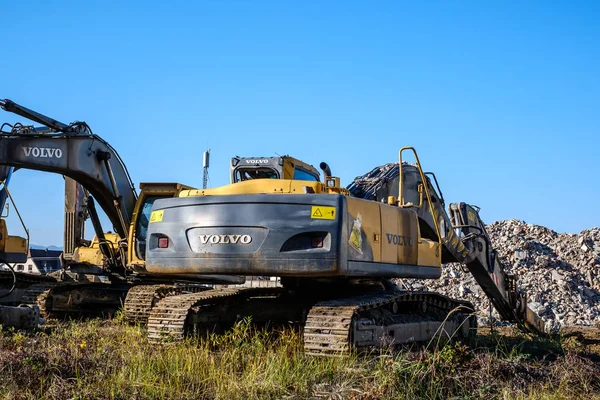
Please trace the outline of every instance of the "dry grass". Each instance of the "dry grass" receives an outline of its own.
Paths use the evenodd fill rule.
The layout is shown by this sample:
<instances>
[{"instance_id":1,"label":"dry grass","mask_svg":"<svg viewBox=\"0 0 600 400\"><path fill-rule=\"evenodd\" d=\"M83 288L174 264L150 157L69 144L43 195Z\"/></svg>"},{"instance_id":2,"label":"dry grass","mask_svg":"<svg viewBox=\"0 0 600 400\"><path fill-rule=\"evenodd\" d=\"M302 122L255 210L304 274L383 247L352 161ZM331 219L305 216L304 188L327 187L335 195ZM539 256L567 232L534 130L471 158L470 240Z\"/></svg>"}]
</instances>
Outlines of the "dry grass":
<instances>
[{"instance_id":1,"label":"dry grass","mask_svg":"<svg viewBox=\"0 0 600 400\"><path fill-rule=\"evenodd\" d=\"M159 399L316 398L407 398L516 398L562 399L567 398L600 398L600 366L589 359L575 340L528 340L522 337L508 339L494 336L484 336L468 344L446 344L435 349L377 353L368 355L355 355L338 359L324 359L307 357L302 354L300 337L296 332L289 330L274 333L253 330L248 321L241 322L228 334L176 344L159 346L148 343L141 328L127 326L117 319L110 321L93 321L61 323L48 333L25 334L7 331L0 333L0 398L13 399L113 398L118 399L155 398Z\"/></svg>"}]
</instances>

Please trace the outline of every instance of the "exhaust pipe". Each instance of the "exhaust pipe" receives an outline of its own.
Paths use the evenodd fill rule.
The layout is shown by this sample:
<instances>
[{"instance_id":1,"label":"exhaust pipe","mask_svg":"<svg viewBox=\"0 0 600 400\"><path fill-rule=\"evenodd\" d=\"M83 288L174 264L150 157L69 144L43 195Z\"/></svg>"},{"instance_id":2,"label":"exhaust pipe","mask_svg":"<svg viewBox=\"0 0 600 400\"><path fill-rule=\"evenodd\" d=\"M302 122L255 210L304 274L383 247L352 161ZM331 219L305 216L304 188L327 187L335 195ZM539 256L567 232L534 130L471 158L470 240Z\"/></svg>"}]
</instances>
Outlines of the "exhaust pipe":
<instances>
[{"instance_id":1,"label":"exhaust pipe","mask_svg":"<svg viewBox=\"0 0 600 400\"><path fill-rule=\"evenodd\" d=\"M331 170L327 163L325 162L321 162L320 164L320 168L321 168L324 174L324 178L332 176Z\"/></svg>"}]
</instances>

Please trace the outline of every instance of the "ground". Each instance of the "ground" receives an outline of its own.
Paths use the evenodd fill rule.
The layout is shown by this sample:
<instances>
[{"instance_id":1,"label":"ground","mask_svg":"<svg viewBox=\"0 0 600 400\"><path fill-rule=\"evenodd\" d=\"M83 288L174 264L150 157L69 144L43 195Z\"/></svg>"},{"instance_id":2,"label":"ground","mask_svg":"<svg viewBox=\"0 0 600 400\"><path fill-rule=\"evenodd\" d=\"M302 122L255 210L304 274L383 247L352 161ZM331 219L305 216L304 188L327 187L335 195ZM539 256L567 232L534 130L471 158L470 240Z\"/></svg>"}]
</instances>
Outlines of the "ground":
<instances>
[{"instance_id":1,"label":"ground","mask_svg":"<svg viewBox=\"0 0 600 400\"><path fill-rule=\"evenodd\" d=\"M562 336L566 339L571 338L575 338L575 342L582 345L588 355L588 357L596 362L600 362L600 328L584 327L571 327L569 328L563 328L561 332Z\"/></svg>"},{"instance_id":2,"label":"ground","mask_svg":"<svg viewBox=\"0 0 600 400\"><path fill-rule=\"evenodd\" d=\"M0 398L13 399L45 398L52 399L79 398L83 399L104 398L126 399L151 398L185 399L276 398L461 398L535 398L552 399L575 398L600 398L600 329L572 328L553 338L528 337L511 328L493 329L481 328L478 337L463 343L432 343L414 348L353 355L342 358L310 358L302 353L299 333L289 330L276 332L256 331L244 320L227 334L163 345L149 344L142 329L129 326L117 318L112 320L95 320L56 323L40 332L28 333L7 330L0 332Z\"/></svg>"}]
</instances>

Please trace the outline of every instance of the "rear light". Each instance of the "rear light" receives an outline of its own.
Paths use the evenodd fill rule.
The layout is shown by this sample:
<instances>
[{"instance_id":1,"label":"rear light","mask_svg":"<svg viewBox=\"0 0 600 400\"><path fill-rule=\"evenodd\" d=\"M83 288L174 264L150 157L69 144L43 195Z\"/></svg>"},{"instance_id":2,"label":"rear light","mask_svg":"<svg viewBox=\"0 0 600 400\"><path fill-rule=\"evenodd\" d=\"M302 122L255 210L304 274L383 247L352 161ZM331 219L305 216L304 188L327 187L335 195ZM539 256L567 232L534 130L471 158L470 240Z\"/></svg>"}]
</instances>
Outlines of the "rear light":
<instances>
[{"instance_id":1,"label":"rear light","mask_svg":"<svg viewBox=\"0 0 600 400\"><path fill-rule=\"evenodd\" d=\"M281 252L304 251L310 250L321 251L325 250L329 251L331 247L331 234L325 231L315 231L311 232L305 232L294 235L285 241L280 250Z\"/></svg>"},{"instance_id":2,"label":"rear light","mask_svg":"<svg viewBox=\"0 0 600 400\"><path fill-rule=\"evenodd\" d=\"M162 237L158 239L158 247L161 248L168 248L169 244L169 239L166 237Z\"/></svg>"},{"instance_id":3,"label":"rear light","mask_svg":"<svg viewBox=\"0 0 600 400\"><path fill-rule=\"evenodd\" d=\"M312 247L315 248L322 248L323 246L323 237L312 237Z\"/></svg>"}]
</instances>

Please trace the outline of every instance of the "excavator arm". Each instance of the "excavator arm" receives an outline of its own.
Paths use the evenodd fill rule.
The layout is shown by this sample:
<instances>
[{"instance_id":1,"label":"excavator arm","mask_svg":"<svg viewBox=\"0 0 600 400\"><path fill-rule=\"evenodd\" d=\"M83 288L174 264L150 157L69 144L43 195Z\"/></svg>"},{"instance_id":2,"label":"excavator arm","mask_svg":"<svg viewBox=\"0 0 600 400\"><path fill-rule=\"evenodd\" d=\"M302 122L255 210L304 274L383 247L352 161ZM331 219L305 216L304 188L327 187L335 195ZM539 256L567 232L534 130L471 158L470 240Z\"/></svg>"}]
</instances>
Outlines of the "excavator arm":
<instances>
[{"instance_id":1,"label":"excavator arm","mask_svg":"<svg viewBox=\"0 0 600 400\"><path fill-rule=\"evenodd\" d=\"M71 178L65 177L65 204L64 227L64 243L63 258L67 261L73 260L76 248L83 244L85 236L85 223L89 215L88 208L88 192L81 185Z\"/></svg>"}]
</instances>

